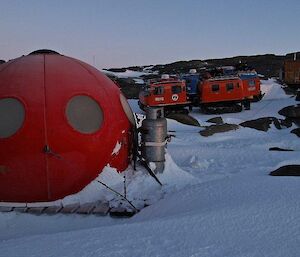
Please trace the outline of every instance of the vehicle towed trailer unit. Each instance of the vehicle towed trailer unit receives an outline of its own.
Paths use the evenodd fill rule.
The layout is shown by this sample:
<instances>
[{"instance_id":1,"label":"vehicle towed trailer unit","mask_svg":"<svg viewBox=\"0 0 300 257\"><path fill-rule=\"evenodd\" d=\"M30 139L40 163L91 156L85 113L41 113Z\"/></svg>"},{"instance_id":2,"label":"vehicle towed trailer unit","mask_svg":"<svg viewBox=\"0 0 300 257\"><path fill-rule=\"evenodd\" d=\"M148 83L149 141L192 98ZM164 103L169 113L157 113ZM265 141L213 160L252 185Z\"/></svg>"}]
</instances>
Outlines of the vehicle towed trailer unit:
<instances>
[{"instance_id":1,"label":"vehicle towed trailer unit","mask_svg":"<svg viewBox=\"0 0 300 257\"><path fill-rule=\"evenodd\" d=\"M260 80L257 73L254 71L246 71L244 72L239 72L238 75L241 80L242 80L243 84L243 88L244 98L249 100L252 101L259 101L261 100L263 96L261 92Z\"/></svg>"},{"instance_id":2,"label":"vehicle towed trailer unit","mask_svg":"<svg viewBox=\"0 0 300 257\"><path fill-rule=\"evenodd\" d=\"M199 84L202 79L202 77L199 73L193 72L195 73L190 72L190 73L181 75L180 78L185 81L186 85L188 99L191 103L192 106L197 106L199 102Z\"/></svg>"},{"instance_id":3,"label":"vehicle towed trailer unit","mask_svg":"<svg viewBox=\"0 0 300 257\"><path fill-rule=\"evenodd\" d=\"M163 75L161 79L150 80L140 93L139 98L139 104L140 108L144 110L146 106L147 107L163 107L165 112L166 113L174 111L182 111L187 112L185 107L191 104L187 99L187 95L185 82L176 78L172 78L167 75Z\"/></svg>"},{"instance_id":4,"label":"vehicle towed trailer unit","mask_svg":"<svg viewBox=\"0 0 300 257\"><path fill-rule=\"evenodd\" d=\"M200 83L199 88L200 99L199 104L201 108L204 112L214 113L233 112L238 112L242 111L242 105L244 100L242 80L236 76L222 76L204 80Z\"/></svg>"}]
</instances>

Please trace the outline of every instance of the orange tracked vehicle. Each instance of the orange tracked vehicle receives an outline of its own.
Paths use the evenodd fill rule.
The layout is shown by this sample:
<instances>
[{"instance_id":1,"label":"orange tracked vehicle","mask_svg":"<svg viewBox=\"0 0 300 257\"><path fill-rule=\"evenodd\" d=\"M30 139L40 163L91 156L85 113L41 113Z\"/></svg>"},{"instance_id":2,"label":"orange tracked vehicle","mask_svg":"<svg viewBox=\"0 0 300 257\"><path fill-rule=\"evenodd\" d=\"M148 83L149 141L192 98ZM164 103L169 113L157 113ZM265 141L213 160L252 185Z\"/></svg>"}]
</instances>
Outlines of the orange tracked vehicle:
<instances>
[{"instance_id":1,"label":"orange tracked vehicle","mask_svg":"<svg viewBox=\"0 0 300 257\"><path fill-rule=\"evenodd\" d=\"M199 105L204 112L211 112L215 113L224 112L238 112L242 110L242 106L244 102L243 81L238 77L234 76L222 76L220 77L210 78L202 81L199 85Z\"/></svg>"},{"instance_id":2,"label":"orange tracked vehicle","mask_svg":"<svg viewBox=\"0 0 300 257\"><path fill-rule=\"evenodd\" d=\"M144 110L146 106L147 107L164 107L165 112L178 111L182 111L186 112L184 108L190 104L188 100L185 82L175 77L171 77L168 75L163 75L160 79L150 80L140 93L139 98L139 104L140 108Z\"/></svg>"}]
</instances>

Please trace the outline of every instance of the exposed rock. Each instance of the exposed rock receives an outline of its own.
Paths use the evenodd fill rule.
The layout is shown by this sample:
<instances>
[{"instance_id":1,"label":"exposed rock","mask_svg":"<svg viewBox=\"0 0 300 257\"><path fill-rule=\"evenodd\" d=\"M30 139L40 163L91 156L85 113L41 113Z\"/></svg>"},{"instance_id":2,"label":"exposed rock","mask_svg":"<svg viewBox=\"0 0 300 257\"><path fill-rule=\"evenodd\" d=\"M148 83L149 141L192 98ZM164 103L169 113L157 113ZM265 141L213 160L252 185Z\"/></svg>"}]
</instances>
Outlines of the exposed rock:
<instances>
[{"instance_id":1,"label":"exposed rock","mask_svg":"<svg viewBox=\"0 0 300 257\"><path fill-rule=\"evenodd\" d=\"M296 98L295 99L296 101L300 101L300 91L297 91Z\"/></svg>"},{"instance_id":2,"label":"exposed rock","mask_svg":"<svg viewBox=\"0 0 300 257\"><path fill-rule=\"evenodd\" d=\"M6 62L4 60L0 60L0 64L2 64Z\"/></svg>"},{"instance_id":3,"label":"exposed rock","mask_svg":"<svg viewBox=\"0 0 300 257\"><path fill-rule=\"evenodd\" d=\"M218 116L219 117L210 118L212 119L207 120L207 122L218 124L223 124L224 123L222 117Z\"/></svg>"},{"instance_id":4,"label":"exposed rock","mask_svg":"<svg viewBox=\"0 0 300 257\"><path fill-rule=\"evenodd\" d=\"M292 119L292 122L299 127L300 127L300 118L296 118Z\"/></svg>"},{"instance_id":5,"label":"exposed rock","mask_svg":"<svg viewBox=\"0 0 300 257\"><path fill-rule=\"evenodd\" d=\"M282 167L281 167L277 169L276 170L271 172L269 175L274 176L300 176L300 165L287 165Z\"/></svg>"},{"instance_id":6,"label":"exposed rock","mask_svg":"<svg viewBox=\"0 0 300 257\"><path fill-rule=\"evenodd\" d=\"M200 124L196 119L191 116L187 114L179 113L171 113L167 114L166 118L173 119L181 123L188 125L197 126L198 126L199 128Z\"/></svg>"},{"instance_id":7,"label":"exposed rock","mask_svg":"<svg viewBox=\"0 0 300 257\"><path fill-rule=\"evenodd\" d=\"M265 118L261 118L254 120L246 121L240 124L240 126L251 128L262 131L268 131L268 130L271 126L269 125L274 124L277 129L281 129L281 125L278 119L274 117L263 117Z\"/></svg>"},{"instance_id":8,"label":"exposed rock","mask_svg":"<svg viewBox=\"0 0 300 257\"><path fill-rule=\"evenodd\" d=\"M117 78L116 81L118 85L121 89L121 90L126 97L126 98L131 99L138 99L139 93L140 92L142 88L140 85L136 84L134 80L131 78Z\"/></svg>"},{"instance_id":9,"label":"exposed rock","mask_svg":"<svg viewBox=\"0 0 300 257\"><path fill-rule=\"evenodd\" d=\"M157 74L147 74L140 76L140 77L146 81L152 79L156 79L161 78L161 75Z\"/></svg>"},{"instance_id":10,"label":"exposed rock","mask_svg":"<svg viewBox=\"0 0 300 257\"><path fill-rule=\"evenodd\" d=\"M279 119L280 125L287 128L290 128L293 124L292 120L289 118L287 118L283 120L281 119Z\"/></svg>"},{"instance_id":11,"label":"exposed rock","mask_svg":"<svg viewBox=\"0 0 300 257\"><path fill-rule=\"evenodd\" d=\"M269 151L293 151L295 150L289 149L285 149L277 147L273 147L269 148Z\"/></svg>"},{"instance_id":12,"label":"exposed rock","mask_svg":"<svg viewBox=\"0 0 300 257\"><path fill-rule=\"evenodd\" d=\"M126 72L127 68L112 68L108 69L103 69L105 70L113 72Z\"/></svg>"},{"instance_id":13,"label":"exposed rock","mask_svg":"<svg viewBox=\"0 0 300 257\"><path fill-rule=\"evenodd\" d=\"M298 136L299 138L300 136L300 128L295 128L297 129L294 129L290 132Z\"/></svg>"},{"instance_id":14,"label":"exposed rock","mask_svg":"<svg viewBox=\"0 0 300 257\"><path fill-rule=\"evenodd\" d=\"M201 135L205 137L211 136L217 133L221 133L226 132L233 130L237 130L239 127L239 126L235 124L231 124L225 123L224 124L212 125L205 128L206 129L199 132L200 134Z\"/></svg>"},{"instance_id":15,"label":"exposed rock","mask_svg":"<svg viewBox=\"0 0 300 257\"><path fill-rule=\"evenodd\" d=\"M292 106L289 106L285 107L278 112L279 114L289 118L300 118L300 105L296 105Z\"/></svg>"},{"instance_id":16,"label":"exposed rock","mask_svg":"<svg viewBox=\"0 0 300 257\"><path fill-rule=\"evenodd\" d=\"M282 55L266 54L267 55L245 56L238 56L227 58L217 59L199 60L183 61L179 61L172 63L161 65L163 64L155 65L153 66L152 71L156 71L160 74L165 74L187 73L191 69L196 69L199 71L203 67L216 67L232 65L238 65L241 63L247 63L249 68L250 67L254 69L260 74L262 74L266 77L277 77L281 68L282 68L283 64L286 59L293 59L293 54ZM131 67L127 67L128 69L132 69ZM119 69L111 69L114 71Z\"/></svg>"},{"instance_id":17,"label":"exposed rock","mask_svg":"<svg viewBox=\"0 0 300 257\"><path fill-rule=\"evenodd\" d=\"M289 95L293 97L294 96L297 94L297 91L293 88L289 86L285 85L282 85L282 88L286 94L287 95ZM281 84L284 82L280 83Z\"/></svg>"}]
</instances>

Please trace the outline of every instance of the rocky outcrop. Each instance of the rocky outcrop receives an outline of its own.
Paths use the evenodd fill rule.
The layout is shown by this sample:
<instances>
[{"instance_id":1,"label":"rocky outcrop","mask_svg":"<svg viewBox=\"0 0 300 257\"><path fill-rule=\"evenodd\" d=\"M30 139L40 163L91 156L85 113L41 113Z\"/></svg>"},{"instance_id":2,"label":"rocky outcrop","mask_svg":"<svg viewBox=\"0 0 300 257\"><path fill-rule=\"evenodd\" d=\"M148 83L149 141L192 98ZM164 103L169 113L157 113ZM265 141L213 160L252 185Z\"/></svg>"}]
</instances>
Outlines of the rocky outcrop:
<instances>
[{"instance_id":1,"label":"rocky outcrop","mask_svg":"<svg viewBox=\"0 0 300 257\"><path fill-rule=\"evenodd\" d=\"M218 116L219 117L210 118L212 119L207 120L207 122L212 123L219 124L223 124L224 123L222 117Z\"/></svg>"},{"instance_id":2,"label":"rocky outcrop","mask_svg":"<svg viewBox=\"0 0 300 257\"><path fill-rule=\"evenodd\" d=\"M269 175L274 176L300 176L300 165L287 165L282 167L281 167L277 169L276 170L271 172Z\"/></svg>"},{"instance_id":3,"label":"rocky outcrop","mask_svg":"<svg viewBox=\"0 0 300 257\"><path fill-rule=\"evenodd\" d=\"M212 125L207 127L203 130L199 132L200 134L201 135L205 137L211 136L217 133L221 133L230 131L235 130L236 130L240 127L239 126L235 124L231 124L225 123L224 124Z\"/></svg>"},{"instance_id":4,"label":"rocky outcrop","mask_svg":"<svg viewBox=\"0 0 300 257\"><path fill-rule=\"evenodd\" d=\"M298 126L300 126L300 105L292 105L294 106L289 106L285 107L278 112L279 114L284 116L289 120Z\"/></svg>"},{"instance_id":5,"label":"rocky outcrop","mask_svg":"<svg viewBox=\"0 0 300 257\"><path fill-rule=\"evenodd\" d=\"M296 96L295 100L296 98L296 101L300 101L300 91L297 91Z\"/></svg>"},{"instance_id":6,"label":"rocky outcrop","mask_svg":"<svg viewBox=\"0 0 300 257\"><path fill-rule=\"evenodd\" d=\"M191 116L187 114L179 113L170 113L166 115L166 118L172 119L184 124L188 125L197 126L198 126L199 128L200 124L196 119Z\"/></svg>"},{"instance_id":7,"label":"rocky outcrop","mask_svg":"<svg viewBox=\"0 0 300 257\"><path fill-rule=\"evenodd\" d=\"M259 74L262 74L266 77L277 77L281 68L282 68L283 64L286 59L293 59L293 54L282 55L266 54L265 55L245 56L237 56L228 58L216 59L201 60L179 61L167 64L162 64L154 65L150 70L155 71L160 74L169 73L173 74L180 73L187 73L191 69L195 69L199 70L204 67L216 67L232 65L238 65L241 63L247 63L249 68L250 67L254 68ZM140 70L147 66L140 67L129 67L121 69L108 69L114 71L121 71L125 69ZM299 52L297 56L300 56Z\"/></svg>"},{"instance_id":8,"label":"rocky outcrop","mask_svg":"<svg viewBox=\"0 0 300 257\"><path fill-rule=\"evenodd\" d=\"M297 129L294 129L290 132L298 136L299 138L300 136L300 128L295 128Z\"/></svg>"},{"instance_id":9,"label":"rocky outcrop","mask_svg":"<svg viewBox=\"0 0 300 257\"><path fill-rule=\"evenodd\" d=\"M289 106L285 107L278 112L279 114L289 118L300 118L300 105L292 105L294 106Z\"/></svg>"},{"instance_id":10,"label":"rocky outcrop","mask_svg":"<svg viewBox=\"0 0 300 257\"><path fill-rule=\"evenodd\" d=\"M292 126L292 123L288 120L276 119L278 118L272 117L263 117L265 118L261 118L253 120L246 121L240 124L240 126L251 128L262 131L268 131L271 127L272 123L277 129L280 129L290 127Z\"/></svg>"},{"instance_id":11,"label":"rocky outcrop","mask_svg":"<svg viewBox=\"0 0 300 257\"><path fill-rule=\"evenodd\" d=\"M142 88L141 85L135 83L134 79L130 78L118 78L116 79L116 83L121 89L121 90L126 97L126 98L131 99L138 99L139 93L140 92Z\"/></svg>"},{"instance_id":12,"label":"rocky outcrop","mask_svg":"<svg viewBox=\"0 0 300 257\"><path fill-rule=\"evenodd\" d=\"M269 148L269 151L293 151L295 150L289 149L285 149L278 147L273 147Z\"/></svg>"}]
</instances>

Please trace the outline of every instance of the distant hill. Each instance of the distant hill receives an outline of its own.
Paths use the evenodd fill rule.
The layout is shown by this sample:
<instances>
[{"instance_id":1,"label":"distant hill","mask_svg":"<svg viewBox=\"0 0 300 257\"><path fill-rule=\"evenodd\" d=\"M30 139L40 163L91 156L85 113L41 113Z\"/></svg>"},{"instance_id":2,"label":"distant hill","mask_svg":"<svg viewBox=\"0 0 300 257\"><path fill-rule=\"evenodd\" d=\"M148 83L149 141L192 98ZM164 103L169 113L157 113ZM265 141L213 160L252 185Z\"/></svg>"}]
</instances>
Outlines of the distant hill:
<instances>
[{"instance_id":1,"label":"distant hill","mask_svg":"<svg viewBox=\"0 0 300 257\"><path fill-rule=\"evenodd\" d=\"M280 55L268 54L262 55L244 56L240 56L225 58L217 59L197 60L183 61L179 61L167 64L161 64L150 66L151 65L143 66L139 66L107 69L110 71L117 71L121 72L127 69L137 71L141 71L145 68L152 67L147 70L155 71L160 74L165 73L184 73L194 68L197 69L205 67L218 66L222 66L235 65L240 62L249 64L247 66L254 68L258 73L263 75L267 77L278 77L280 69L283 65L284 60L289 59L293 59L294 53L290 53L286 55ZM297 52L297 59L300 59L300 52Z\"/></svg>"}]
</instances>

